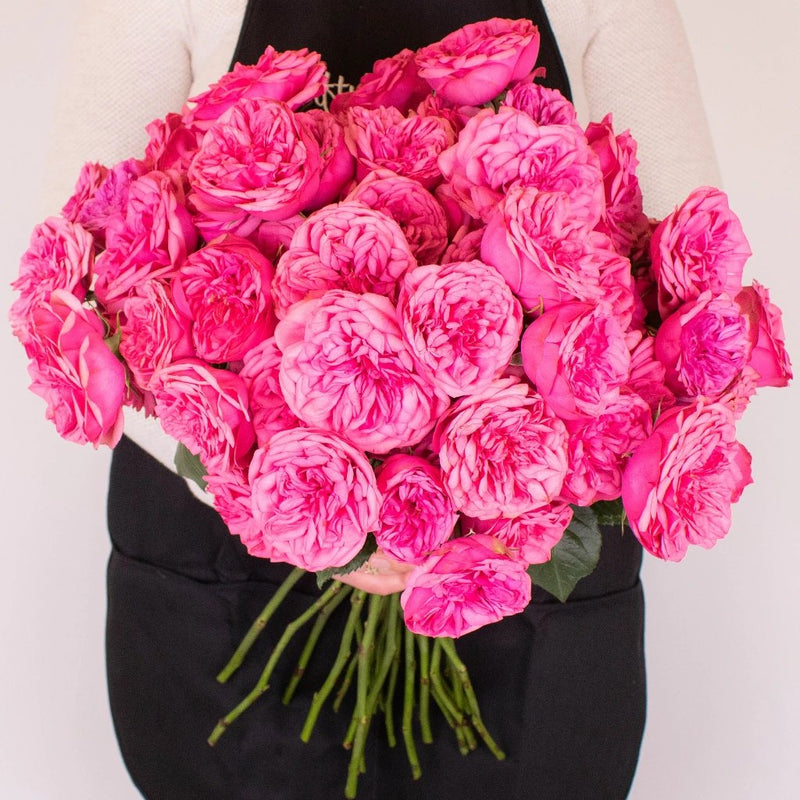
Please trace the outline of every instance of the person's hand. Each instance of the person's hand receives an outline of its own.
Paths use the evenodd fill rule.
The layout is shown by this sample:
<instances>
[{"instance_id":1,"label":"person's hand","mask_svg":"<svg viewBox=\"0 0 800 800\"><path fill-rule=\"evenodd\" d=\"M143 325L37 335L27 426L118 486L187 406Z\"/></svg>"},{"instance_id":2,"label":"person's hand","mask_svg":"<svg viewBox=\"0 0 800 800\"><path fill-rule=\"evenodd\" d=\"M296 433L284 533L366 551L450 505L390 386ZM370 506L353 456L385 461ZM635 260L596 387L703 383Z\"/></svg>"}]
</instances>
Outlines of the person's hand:
<instances>
[{"instance_id":1,"label":"person's hand","mask_svg":"<svg viewBox=\"0 0 800 800\"><path fill-rule=\"evenodd\" d=\"M372 594L386 595L404 591L408 575L413 568L413 565L397 561L378 549L360 569L344 575L334 576L336 580Z\"/></svg>"}]
</instances>

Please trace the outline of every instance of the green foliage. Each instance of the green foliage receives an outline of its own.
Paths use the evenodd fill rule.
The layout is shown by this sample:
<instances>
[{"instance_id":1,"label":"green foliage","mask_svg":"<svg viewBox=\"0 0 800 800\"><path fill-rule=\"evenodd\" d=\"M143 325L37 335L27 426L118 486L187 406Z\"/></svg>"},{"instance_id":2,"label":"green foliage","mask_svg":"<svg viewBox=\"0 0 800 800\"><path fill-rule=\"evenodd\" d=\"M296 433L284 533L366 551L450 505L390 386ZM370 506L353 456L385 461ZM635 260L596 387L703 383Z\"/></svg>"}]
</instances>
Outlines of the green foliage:
<instances>
[{"instance_id":1,"label":"green foliage","mask_svg":"<svg viewBox=\"0 0 800 800\"><path fill-rule=\"evenodd\" d=\"M206 471L198 456L192 454L184 445L179 443L176 452L174 462L178 474L195 482L204 492L206 488L206 480L205 482Z\"/></svg>"},{"instance_id":2,"label":"green foliage","mask_svg":"<svg viewBox=\"0 0 800 800\"><path fill-rule=\"evenodd\" d=\"M344 565L339 567L334 567L322 570L316 573L317 586L322 589L328 581L332 579L334 575L344 575L355 571L361 567L377 549L377 544L374 536L370 534L362 548L351 561Z\"/></svg>"}]
</instances>

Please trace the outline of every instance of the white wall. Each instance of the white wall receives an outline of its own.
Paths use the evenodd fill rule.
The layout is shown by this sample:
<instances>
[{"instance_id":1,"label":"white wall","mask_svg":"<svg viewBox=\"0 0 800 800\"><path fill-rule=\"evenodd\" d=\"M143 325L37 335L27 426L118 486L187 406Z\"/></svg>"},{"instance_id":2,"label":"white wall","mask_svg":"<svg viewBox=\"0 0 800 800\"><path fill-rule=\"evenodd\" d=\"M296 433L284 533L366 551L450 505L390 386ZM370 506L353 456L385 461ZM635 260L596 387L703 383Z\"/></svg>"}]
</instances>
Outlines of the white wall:
<instances>
[{"instance_id":1,"label":"white wall","mask_svg":"<svg viewBox=\"0 0 800 800\"><path fill-rule=\"evenodd\" d=\"M800 709L799 524L792 500L799 479L800 427L796 423L799 389L763 391L741 426L741 438L753 452L755 481L736 508L732 533L711 552L695 551L680 566L648 562L645 571L648 608L649 720L632 800L791 798L797 795ZM106 703L103 660L104 566L108 551L103 507L109 454L62 443L43 417L43 403L28 393L23 352L0 324L0 350L7 373L0 406L3 445L0 474L5 513L2 581L0 585L0 797L18 800L128 800L137 797L118 756ZM800 369L800 267L794 238L800 217L800 109L797 102L800 7L795 0L766 0L756 6L742 1L678 0L692 44L727 191L748 232L755 254L749 272L771 288L775 300L786 310L788 343ZM69 27L69 2L29 0L6 14L0 32L3 178L0 196L0 245L6 278L0 286L0 307L8 308L12 297L8 286L38 213L36 192L42 175L41 155L50 136L49 113Z\"/></svg>"}]
</instances>

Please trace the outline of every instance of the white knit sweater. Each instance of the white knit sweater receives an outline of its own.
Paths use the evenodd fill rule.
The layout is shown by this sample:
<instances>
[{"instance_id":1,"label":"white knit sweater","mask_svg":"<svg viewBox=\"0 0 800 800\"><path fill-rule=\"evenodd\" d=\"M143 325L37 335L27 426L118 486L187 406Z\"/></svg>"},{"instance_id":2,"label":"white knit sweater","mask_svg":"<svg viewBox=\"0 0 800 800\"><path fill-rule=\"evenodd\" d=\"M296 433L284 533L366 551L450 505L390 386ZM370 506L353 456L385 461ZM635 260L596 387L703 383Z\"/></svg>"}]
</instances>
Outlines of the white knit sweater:
<instances>
[{"instance_id":1,"label":"white knit sweater","mask_svg":"<svg viewBox=\"0 0 800 800\"><path fill-rule=\"evenodd\" d=\"M228 69L238 38L247 0L137 0L133 3L110 3L104 0L81 0L77 34L56 113L56 140L49 162L45 213L56 213L70 193L82 163L88 159L108 164L142 153L146 140L144 126L153 119L180 108L186 98L204 89ZM566 66L580 122L598 121L611 110L616 130L630 129L638 144L641 182L647 214L662 217L695 186L720 183L690 55L678 11L671 0L544 0L544 5ZM162 433L157 422L134 412L126 415L125 433L170 468L176 444Z\"/></svg>"}]
</instances>

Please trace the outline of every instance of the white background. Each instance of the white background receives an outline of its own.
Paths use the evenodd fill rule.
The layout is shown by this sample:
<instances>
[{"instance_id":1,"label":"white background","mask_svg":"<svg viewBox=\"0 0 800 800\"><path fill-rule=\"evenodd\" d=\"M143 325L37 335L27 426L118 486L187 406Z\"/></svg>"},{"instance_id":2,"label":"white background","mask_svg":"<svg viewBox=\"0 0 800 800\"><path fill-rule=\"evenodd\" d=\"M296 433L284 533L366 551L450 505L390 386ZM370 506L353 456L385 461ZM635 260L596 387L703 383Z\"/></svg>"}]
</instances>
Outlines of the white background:
<instances>
[{"instance_id":1,"label":"white background","mask_svg":"<svg viewBox=\"0 0 800 800\"><path fill-rule=\"evenodd\" d=\"M800 777L800 525L797 511L800 447L798 387L787 390L763 390L740 426L740 437L753 453L755 481L736 508L731 534L712 551L693 551L680 566L648 561L645 570L649 688L648 724L631 800L796 798ZM4 512L0 591L0 795L11 800L132 800L137 797L118 755L107 706L103 663L104 569L108 553L104 509L109 453L64 443L44 419L44 404L28 392L23 352L0 323L4 391L0 397L0 482ZM800 4L795 0L743 1L679 0L694 54L726 190L749 235L754 253L745 278L758 277L785 311L788 345L800 372L800 257L795 239L800 225L800 110L797 101L800 78ZM0 285L0 307L7 310L12 300L8 286L33 225L38 221L42 155L51 136L50 113L69 30L69 3L57 0L28 0L5 11L0 33L3 172L0 194L0 251L5 277Z\"/></svg>"}]
</instances>

